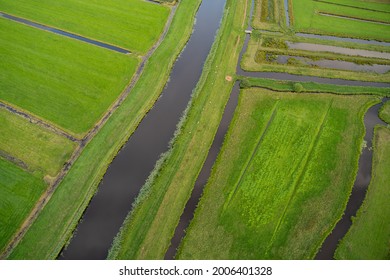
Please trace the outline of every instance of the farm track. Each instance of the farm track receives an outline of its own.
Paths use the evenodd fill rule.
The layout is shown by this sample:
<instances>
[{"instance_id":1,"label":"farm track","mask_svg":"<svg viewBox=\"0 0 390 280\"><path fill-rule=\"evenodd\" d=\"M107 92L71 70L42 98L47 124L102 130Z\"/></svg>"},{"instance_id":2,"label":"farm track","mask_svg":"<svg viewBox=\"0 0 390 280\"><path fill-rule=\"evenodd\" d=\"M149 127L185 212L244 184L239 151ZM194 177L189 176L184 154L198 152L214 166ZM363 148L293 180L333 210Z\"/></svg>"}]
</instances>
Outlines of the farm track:
<instances>
[{"instance_id":1,"label":"farm track","mask_svg":"<svg viewBox=\"0 0 390 280\"><path fill-rule=\"evenodd\" d=\"M97 46L113 51L115 51L124 54L128 54L132 53L129 50L110 44L100 41L85 37L78 34L73 33L53 27L49 26L39 23L20 17L15 16L4 12L0 11L0 17L20 23L32 27L59 35L63 36L77 40Z\"/></svg>"},{"instance_id":2,"label":"farm track","mask_svg":"<svg viewBox=\"0 0 390 280\"><path fill-rule=\"evenodd\" d=\"M285 207L281 216L280 217L276 226L265 254L267 254L273 244L274 239L279 230L280 226L284 220L286 213L295 194L301 183L306 172L307 166L311 159L313 152L317 146L318 143L328 116L334 100L331 100L327 109L321 121L321 123L318 129L314 140L311 144L309 148L305 158L303 160L303 164L304 162L303 168L301 168L299 173L298 180L293 180L293 189ZM299 163L296 168L297 169L302 165ZM295 174L296 170L292 173Z\"/></svg>"},{"instance_id":3,"label":"farm track","mask_svg":"<svg viewBox=\"0 0 390 280\"><path fill-rule=\"evenodd\" d=\"M35 116L23 111L13 107L0 101L0 108L4 108L5 109L11 113L21 117L29 121L30 123L35 124L49 130L50 131L60 136L64 137L73 142L79 143L83 140L81 140L77 138L65 131Z\"/></svg>"},{"instance_id":4,"label":"farm track","mask_svg":"<svg viewBox=\"0 0 390 280\"><path fill-rule=\"evenodd\" d=\"M48 202L56 189L71 167L81 154L84 148L100 130L117 108L121 105L137 82L144 68L146 63L149 58L163 41L169 29L176 11L177 5L172 7L172 8L169 16L164 28L163 32L156 43L152 47L143 58L136 72L133 76L130 82L113 105L111 107L102 118L102 119L95 124L94 128L90 130L86 136L82 139L69 160L64 165L64 166L53 182L49 187L42 195L20 228L2 252L0 252L0 259L6 259L13 249L19 242L32 224L38 216L41 211Z\"/></svg>"},{"instance_id":5,"label":"farm track","mask_svg":"<svg viewBox=\"0 0 390 280\"><path fill-rule=\"evenodd\" d=\"M278 102L276 102L273 109L272 110L270 117L263 131L258 135L260 136L257 141L256 145L250 156L249 160L246 162L245 166L238 179L237 182L229 196L223 208L223 212L224 211L229 207L230 203L234 197L242 181L242 180L245 176L247 170L256 154L259 147L267 133L267 132L275 117L277 113L277 108Z\"/></svg>"}]
</instances>

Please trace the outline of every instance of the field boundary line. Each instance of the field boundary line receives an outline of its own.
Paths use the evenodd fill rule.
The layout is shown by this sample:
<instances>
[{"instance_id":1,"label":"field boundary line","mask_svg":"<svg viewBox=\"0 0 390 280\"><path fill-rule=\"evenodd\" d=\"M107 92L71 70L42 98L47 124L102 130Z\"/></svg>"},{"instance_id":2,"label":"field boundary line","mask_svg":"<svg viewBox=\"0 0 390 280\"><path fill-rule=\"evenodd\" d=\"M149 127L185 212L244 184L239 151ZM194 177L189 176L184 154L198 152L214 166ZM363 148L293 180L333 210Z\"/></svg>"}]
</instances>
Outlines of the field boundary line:
<instances>
[{"instance_id":1,"label":"field boundary line","mask_svg":"<svg viewBox=\"0 0 390 280\"><path fill-rule=\"evenodd\" d=\"M28 172L30 172L30 170L29 166L25 162L20 159L9 154L1 149L0 150L0 157L4 159L13 163L18 166L24 170Z\"/></svg>"},{"instance_id":2,"label":"field boundary line","mask_svg":"<svg viewBox=\"0 0 390 280\"><path fill-rule=\"evenodd\" d=\"M386 11L379 10L368 8L364 8L362 7L349 5L340 3L336 3L323 0L314 0L312 1L317 2L329 4L339 6L347 7L352 8L359 9L367 11L370 11L384 13L390 14L390 12Z\"/></svg>"},{"instance_id":3,"label":"field boundary line","mask_svg":"<svg viewBox=\"0 0 390 280\"><path fill-rule=\"evenodd\" d=\"M0 17L11 21L15 22L40 30L57 35L65 37L82 42L95 46L103 48L107 50L113 51L121 53L125 55L133 54L136 53L117 45L103 41L102 41L73 32L53 26L49 25L36 21L28 19L24 17L17 16L13 14L4 12L0 10Z\"/></svg>"},{"instance_id":4,"label":"field boundary line","mask_svg":"<svg viewBox=\"0 0 390 280\"><path fill-rule=\"evenodd\" d=\"M279 230L280 226L285 218L285 215L296 192L299 187L300 183L301 183L306 172L305 172L315 149L318 143L324 127L333 103L333 97L329 104L327 110L323 116L321 121L321 125L318 128L317 133L314 140L311 144L308 152L301 162L297 165L296 170L300 167L302 163L304 163L303 167L299 173L298 179L293 181L293 189L285 207L282 214L279 219L265 253L266 256L273 244L276 234Z\"/></svg>"},{"instance_id":5,"label":"field boundary line","mask_svg":"<svg viewBox=\"0 0 390 280\"><path fill-rule=\"evenodd\" d=\"M90 130L86 136L81 141L74 151L70 159L66 163L53 182L42 195L33 208L28 216L5 248L0 254L0 259L6 259L12 251L21 240L34 221L35 221L41 211L48 202L62 180L67 174L70 168L79 157L85 147L100 130L103 125L107 122L109 118L123 102L126 99L130 92L138 81L143 71L145 65L149 58L164 40L169 29L176 12L177 4L171 8L170 15L165 25L163 32L158 40L143 58L136 72L129 83L114 104L111 105L111 109L108 109L105 114L99 122L95 124L94 128ZM69 222L70 227L71 222Z\"/></svg>"},{"instance_id":6,"label":"field boundary line","mask_svg":"<svg viewBox=\"0 0 390 280\"><path fill-rule=\"evenodd\" d=\"M274 105L272 110L271 115L265 127L257 141L256 145L252 152L250 157L245 164L244 168L240 174L236 184L235 185L233 189L230 193L223 207L223 208L222 212L227 211L226 210L230 204L236 193L240 184L241 184L243 178L258 149L264 138L270 126L274 119L277 112L277 109L279 100L277 100Z\"/></svg>"},{"instance_id":7,"label":"field boundary line","mask_svg":"<svg viewBox=\"0 0 390 280\"><path fill-rule=\"evenodd\" d=\"M349 20L353 20L357 21L370 23L379 24L383 25L388 26L390 25L390 22L375 20L364 18L355 17L351 16L340 15L338 14L326 12L320 11L319 10L318 14L324 16L339 18Z\"/></svg>"},{"instance_id":8,"label":"field boundary line","mask_svg":"<svg viewBox=\"0 0 390 280\"><path fill-rule=\"evenodd\" d=\"M64 137L73 142L79 143L81 140L75 137L69 133L62 129L42 119L31 114L21 110L13 106L3 102L0 99L0 108L2 108L13 114L23 118L29 121L30 123L35 124L52 132L60 136Z\"/></svg>"}]
</instances>

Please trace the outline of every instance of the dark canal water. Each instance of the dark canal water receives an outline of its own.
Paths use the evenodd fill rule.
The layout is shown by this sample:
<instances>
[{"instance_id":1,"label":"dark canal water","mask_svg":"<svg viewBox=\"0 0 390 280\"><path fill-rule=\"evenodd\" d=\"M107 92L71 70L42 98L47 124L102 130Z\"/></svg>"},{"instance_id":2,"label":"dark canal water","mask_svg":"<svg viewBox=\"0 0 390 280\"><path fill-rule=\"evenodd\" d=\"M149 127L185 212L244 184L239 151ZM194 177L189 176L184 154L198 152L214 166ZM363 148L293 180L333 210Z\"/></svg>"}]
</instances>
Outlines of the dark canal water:
<instances>
[{"instance_id":1,"label":"dark canal water","mask_svg":"<svg viewBox=\"0 0 390 280\"><path fill-rule=\"evenodd\" d=\"M186 47L175 64L170 76L170 80L159 99L153 108L142 121L137 129L112 162L99 186L98 193L93 197L78 226L76 232L67 248L60 254L59 259L105 259L112 242L130 209L133 202L151 171L160 155L168 149L168 144L173 135L180 118L189 101L193 90L201 74L204 62L208 54L212 44L222 16L225 0L204 0L198 11L193 33Z\"/></svg>"},{"instance_id":2,"label":"dark canal water","mask_svg":"<svg viewBox=\"0 0 390 280\"><path fill-rule=\"evenodd\" d=\"M78 35L68 32L44 25L33 22L26 19L20 18L15 16L0 12L0 17L1 17L21 23L22 23L35 28L51 32L60 35L78 40L91 44L108 49L125 54L129 54L131 52L130 51L119 47L98 41L91 39Z\"/></svg>"}]
</instances>

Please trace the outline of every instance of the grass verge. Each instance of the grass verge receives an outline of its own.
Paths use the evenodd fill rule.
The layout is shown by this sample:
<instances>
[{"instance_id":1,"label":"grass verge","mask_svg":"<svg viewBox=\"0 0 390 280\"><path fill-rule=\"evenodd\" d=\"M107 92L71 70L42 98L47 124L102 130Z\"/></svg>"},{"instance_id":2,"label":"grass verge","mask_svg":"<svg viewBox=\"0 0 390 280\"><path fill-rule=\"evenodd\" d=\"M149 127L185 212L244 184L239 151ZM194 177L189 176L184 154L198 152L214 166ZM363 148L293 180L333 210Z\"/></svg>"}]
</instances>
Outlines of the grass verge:
<instances>
[{"instance_id":1,"label":"grass verge","mask_svg":"<svg viewBox=\"0 0 390 280\"><path fill-rule=\"evenodd\" d=\"M390 101L387 101L382 107L380 110L379 115L380 118L385 122L390 125Z\"/></svg>"}]
</instances>

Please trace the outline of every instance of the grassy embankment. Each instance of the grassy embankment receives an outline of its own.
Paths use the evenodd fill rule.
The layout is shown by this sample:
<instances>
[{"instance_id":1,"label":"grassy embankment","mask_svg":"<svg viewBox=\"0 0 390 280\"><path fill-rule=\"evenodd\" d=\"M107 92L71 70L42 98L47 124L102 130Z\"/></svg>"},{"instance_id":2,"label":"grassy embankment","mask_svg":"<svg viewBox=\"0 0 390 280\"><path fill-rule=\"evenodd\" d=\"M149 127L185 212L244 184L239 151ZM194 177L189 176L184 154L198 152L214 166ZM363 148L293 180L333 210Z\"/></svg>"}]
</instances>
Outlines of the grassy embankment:
<instances>
[{"instance_id":1,"label":"grassy embankment","mask_svg":"<svg viewBox=\"0 0 390 280\"><path fill-rule=\"evenodd\" d=\"M190 195L196 179L205 160L222 116L225 105L228 100L233 83L225 80L225 76L234 74L244 36L244 29L247 23L246 19L249 14L250 1L240 0L228 0L226 3L224 17L219 31L194 94L191 105L181 123L180 128L169 152L159 163L143 189L136 205L126 220L119 235L116 239L108 258L121 259L163 259L185 205Z\"/></svg>"},{"instance_id":2,"label":"grassy embankment","mask_svg":"<svg viewBox=\"0 0 390 280\"><path fill-rule=\"evenodd\" d=\"M62 167L64 163L70 156L77 144L46 129L37 125L32 124L22 117L15 115L4 109L0 109L0 155L2 152L7 155L22 161L26 164L25 168L31 172L40 172L43 176L48 175L51 177L55 177Z\"/></svg>"},{"instance_id":3,"label":"grassy embankment","mask_svg":"<svg viewBox=\"0 0 390 280\"><path fill-rule=\"evenodd\" d=\"M379 115L380 118L385 122L390 125L390 101L387 101L382 107L380 110Z\"/></svg>"},{"instance_id":4,"label":"grassy embankment","mask_svg":"<svg viewBox=\"0 0 390 280\"><path fill-rule=\"evenodd\" d=\"M284 55L297 56L311 59L314 61L322 59L333 60L337 60L351 62L359 64L390 64L390 60L385 60L378 58L372 58L357 56L353 56L328 52L311 51L288 49L286 42L288 37L274 37L264 36L254 33L251 37L247 50L241 63L243 69L249 71L284 72L293 74L331 78L338 78L352 80L367 81L386 82L390 80L390 72L383 74L379 74L371 72L356 71L346 70L342 70L306 65L302 62L292 59L285 64L280 64L273 62L271 56L275 61L278 55Z\"/></svg>"},{"instance_id":5,"label":"grassy embankment","mask_svg":"<svg viewBox=\"0 0 390 280\"><path fill-rule=\"evenodd\" d=\"M38 217L12 252L9 258L14 259L55 259L62 247L66 243L94 192L109 164L120 148L135 129L143 117L152 106L161 92L169 76L169 71L177 57L187 41L191 32L195 13L200 1L182 0L179 5L169 31L164 41L149 59L139 80L128 97L124 101L98 133L85 148ZM53 221L61 221L61 223L53 223Z\"/></svg>"},{"instance_id":6,"label":"grassy embankment","mask_svg":"<svg viewBox=\"0 0 390 280\"><path fill-rule=\"evenodd\" d=\"M41 178L41 174L35 174L29 173L17 166L7 161L0 158L0 251L2 251L31 210L34 205L46 187Z\"/></svg>"},{"instance_id":7,"label":"grassy embankment","mask_svg":"<svg viewBox=\"0 0 390 280\"><path fill-rule=\"evenodd\" d=\"M262 89L249 89L241 93L238 107L223 146L190 226L179 250L179 259L308 259L313 258L320 245L342 215L354 181L364 132L363 116L368 107L379 100L373 97L360 96L350 97L325 94L317 95L278 93Z\"/></svg>"},{"instance_id":8,"label":"grassy embankment","mask_svg":"<svg viewBox=\"0 0 390 280\"><path fill-rule=\"evenodd\" d=\"M0 17L0 100L39 117L65 130L72 134L80 137L88 131L114 101L129 82L139 62L134 55L124 55L95 46L40 30L4 19Z\"/></svg>"},{"instance_id":9,"label":"grassy embankment","mask_svg":"<svg viewBox=\"0 0 390 280\"><path fill-rule=\"evenodd\" d=\"M126 48L133 52L144 54L153 44L157 40L163 29L169 13L169 8L161 5L157 5L145 1L137 0L114 0L102 1L96 0L90 1L68 0L59 0L55 1L47 0L20 0L16 1L10 0L5 0L0 2L0 11L1 11L74 33L90 38Z\"/></svg>"},{"instance_id":10,"label":"grassy embankment","mask_svg":"<svg viewBox=\"0 0 390 280\"><path fill-rule=\"evenodd\" d=\"M368 39L372 39L382 41L390 41L390 25L380 24L382 23L366 22L352 19L344 18L331 17L319 14L319 11L326 11L331 5L325 3L317 2L310 0L292 0L293 21L294 23L293 29L298 32L333 35L337 36ZM354 15L362 15L367 13L367 11L363 9L356 9L344 7L336 7L335 9L339 11L340 9L345 12L346 9L350 10L356 10ZM380 5L382 4L366 3L367 7L371 7L374 5ZM373 13L383 14L379 12L375 12ZM384 7L388 5L382 5Z\"/></svg>"},{"instance_id":11,"label":"grassy embankment","mask_svg":"<svg viewBox=\"0 0 390 280\"><path fill-rule=\"evenodd\" d=\"M390 210L389 206L390 194L390 129L378 125L375 129L372 178L363 204L353 221L353 223L347 234L341 241L336 251L335 256L336 259L361 259L365 260L380 259L390 259L390 253L389 245L390 239Z\"/></svg>"},{"instance_id":12,"label":"grassy embankment","mask_svg":"<svg viewBox=\"0 0 390 280\"><path fill-rule=\"evenodd\" d=\"M388 88L369 87L353 86L345 86L339 85L323 84L312 82L296 82L290 81L276 80L263 78L239 77L242 79L241 86L244 87L256 87L268 89L275 91L289 92L294 91L300 92L315 93L324 93L322 92L344 95L355 95L359 94L364 95L376 95L386 97L390 97L390 89ZM299 89L297 90L297 85L300 84Z\"/></svg>"},{"instance_id":13,"label":"grassy embankment","mask_svg":"<svg viewBox=\"0 0 390 280\"><path fill-rule=\"evenodd\" d=\"M286 26L286 22L284 10L284 5L283 0L255 0L255 4L253 16L252 21L252 26L256 29L264 29L272 31L282 31Z\"/></svg>"}]
</instances>

